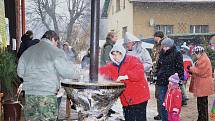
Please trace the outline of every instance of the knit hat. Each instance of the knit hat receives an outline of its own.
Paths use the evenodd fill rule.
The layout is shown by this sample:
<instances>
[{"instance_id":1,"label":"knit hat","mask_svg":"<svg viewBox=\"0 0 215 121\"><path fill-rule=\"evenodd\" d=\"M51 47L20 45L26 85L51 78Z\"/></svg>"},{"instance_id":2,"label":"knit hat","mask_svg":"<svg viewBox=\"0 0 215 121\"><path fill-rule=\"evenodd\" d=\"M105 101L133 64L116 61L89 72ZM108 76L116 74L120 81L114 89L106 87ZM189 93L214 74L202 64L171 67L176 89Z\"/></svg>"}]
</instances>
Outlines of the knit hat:
<instances>
[{"instance_id":1,"label":"knit hat","mask_svg":"<svg viewBox=\"0 0 215 121\"><path fill-rule=\"evenodd\" d=\"M162 45L166 47L173 47L174 43L174 42L175 41L170 38L166 38L162 40L164 41L161 42L161 46Z\"/></svg>"},{"instance_id":2,"label":"knit hat","mask_svg":"<svg viewBox=\"0 0 215 121\"><path fill-rule=\"evenodd\" d=\"M173 83L177 83L178 84L180 80L178 74L179 73L175 73L175 74L170 76L169 79L169 81Z\"/></svg>"},{"instance_id":3,"label":"knit hat","mask_svg":"<svg viewBox=\"0 0 215 121\"><path fill-rule=\"evenodd\" d=\"M204 52L204 48L201 46L197 46L192 49L192 54L197 53L203 53Z\"/></svg>"},{"instance_id":4,"label":"knit hat","mask_svg":"<svg viewBox=\"0 0 215 121\"><path fill-rule=\"evenodd\" d=\"M186 42L184 42L182 46L181 47L181 48L189 51L190 49L186 44Z\"/></svg>"}]
</instances>

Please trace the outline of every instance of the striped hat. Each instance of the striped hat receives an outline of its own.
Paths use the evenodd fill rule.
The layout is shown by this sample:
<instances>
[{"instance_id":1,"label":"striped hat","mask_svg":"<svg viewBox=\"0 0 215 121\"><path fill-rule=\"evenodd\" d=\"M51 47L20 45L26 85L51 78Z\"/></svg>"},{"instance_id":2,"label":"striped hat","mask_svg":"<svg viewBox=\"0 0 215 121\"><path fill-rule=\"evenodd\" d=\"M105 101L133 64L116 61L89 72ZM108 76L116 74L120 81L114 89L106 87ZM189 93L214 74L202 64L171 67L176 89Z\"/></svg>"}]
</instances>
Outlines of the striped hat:
<instances>
[{"instance_id":1,"label":"striped hat","mask_svg":"<svg viewBox=\"0 0 215 121\"><path fill-rule=\"evenodd\" d=\"M192 49L192 54L196 53L200 53L204 52L205 49L201 46L197 46Z\"/></svg>"}]
</instances>

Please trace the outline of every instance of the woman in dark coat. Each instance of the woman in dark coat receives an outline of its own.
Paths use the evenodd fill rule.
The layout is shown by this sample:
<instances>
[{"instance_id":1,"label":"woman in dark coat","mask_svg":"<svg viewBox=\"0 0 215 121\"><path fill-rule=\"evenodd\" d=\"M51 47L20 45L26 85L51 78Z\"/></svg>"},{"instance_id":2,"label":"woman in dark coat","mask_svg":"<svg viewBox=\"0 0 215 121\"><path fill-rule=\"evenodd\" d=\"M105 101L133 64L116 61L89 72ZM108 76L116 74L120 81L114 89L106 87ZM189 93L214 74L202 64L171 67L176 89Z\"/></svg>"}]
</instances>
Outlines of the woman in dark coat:
<instances>
[{"instance_id":1,"label":"woman in dark coat","mask_svg":"<svg viewBox=\"0 0 215 121\"><path fill-rule=\"evenodd\" d=\"M33 39L33 32L29 30L30 31L28 31L21 37L21 41L22 41L20 45L20 47L17 54L17 58L19 59L24 51L26 50L33 45L37 44L37 42L38 44L40 40L38 39Z\"/></svg>"},{"instance_id":2,"label":"woman in dark coat","mask_svg":"<svg viewBox=\"0 0 215 121\"><path fill-rule=\"evenodd\" d=\"M168 121L168 116L167 112L162 104L163 104L167 89L168 89L168 82L169 84L168 78L172 75L176 73L178 73L180 80L183 80L184 73L183 64L183 59L182 54L178 51L177 51L175 46L174 44L174 40L173 40L169 38L165 38L161 43L162 49L160 53L159 58L157 63L157 67L155 75L157 76L156 84L158 87L158 95L160 103L161 109L160 109L162 121Z\"/></svg>"}]
</instances>

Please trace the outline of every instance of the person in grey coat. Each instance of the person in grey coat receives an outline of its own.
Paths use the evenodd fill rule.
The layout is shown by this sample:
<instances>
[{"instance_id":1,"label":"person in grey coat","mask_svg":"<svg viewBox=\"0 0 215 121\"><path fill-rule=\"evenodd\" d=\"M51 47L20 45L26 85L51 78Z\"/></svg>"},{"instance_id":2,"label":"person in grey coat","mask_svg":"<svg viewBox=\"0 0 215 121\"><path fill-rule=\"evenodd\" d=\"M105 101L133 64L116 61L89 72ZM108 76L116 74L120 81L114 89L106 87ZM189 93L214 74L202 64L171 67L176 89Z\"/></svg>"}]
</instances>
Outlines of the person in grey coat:
<instances>
[{"instance_id":1,"label":"person in grey coat","mask_svg":"<svg viewBox=\"0 0 215 121\"><path fill-rule=\"evenodd\" d=\"M18 62L17 72L19 77L23 78L24 82L23 83L23 90L25 90L25 97L26 102L24 110L25 112L25 119L28 120L56 120L57 104L56 94L59 88L60 84L60 78L67 79L76 79L80 78L78 73L80 72L76 66L68 61L65 54L61 49L57 48L57 42L59 38L57 34L53 31L49 29L43 36L39 43L27 49L21 56Z\"/></svg>"},{"instance_id":2,"label":"person in grey coat","mask_svg":"<svg viewBox=\"0 0 215 121\"><path fill-rule=\"evenodd\" d=\"M76 60L77 56L77 55L75 51L72 47L70 47L68 42L65 42L63 45L63 49L65 53L68 60L74 63L75 63L75 62L77 59Z\"/></svg>"},{"instance_id":3,"label":"person in grey coat","mask_svg":"<svg viewBox=\"0 0 215 121\"><path fill-rule=\"evenodd\" d=\"M138 38L131 34L127 32L126 32L124 40L124 46L127 50L127 52L130 56L131 55L138 57L140 60L144 65L144 70L145 74L148 72L150 72L150 68L151 70L153 64L152 61L151 57L149 53L146 49L147 48L143 48L142 45L141 39L140 41Z\"/></svg>"},{"instance_id":4,"label":"person in grey coat","mask_svg":"<svg viewBox=\"0 0 215 121\"><path fill-rule=\"evenodd\" d=\"M84 69L89 69L90 67L90 48L89 48L86 55L82 58L81 64L81 68Z\"/></svg>"}]
</instances>

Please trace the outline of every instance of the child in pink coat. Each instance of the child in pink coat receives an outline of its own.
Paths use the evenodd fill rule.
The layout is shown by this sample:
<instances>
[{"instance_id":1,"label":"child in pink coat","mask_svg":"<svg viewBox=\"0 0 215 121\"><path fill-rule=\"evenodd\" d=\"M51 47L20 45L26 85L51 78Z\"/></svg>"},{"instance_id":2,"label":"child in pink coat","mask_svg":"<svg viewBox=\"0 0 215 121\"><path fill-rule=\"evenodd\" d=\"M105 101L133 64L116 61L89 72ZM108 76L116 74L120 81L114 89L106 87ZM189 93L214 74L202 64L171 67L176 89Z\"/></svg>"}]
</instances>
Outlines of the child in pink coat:
<instances>
[{"instance_id":1,"label":"child in pink coat","mask_svg":"<svg viewBox=\"0 0 215 121\"><path fill-rule=\"evenodd\" d=\"M181 104L182 102L182 94L178 83L179 83L180 80L178 76L178 73L175 73L175 74L169 77L169 82L168 89L166 94L165 99L163 104L168 112L168 121L180 121Z\"/></svg>"}]
</instances>

